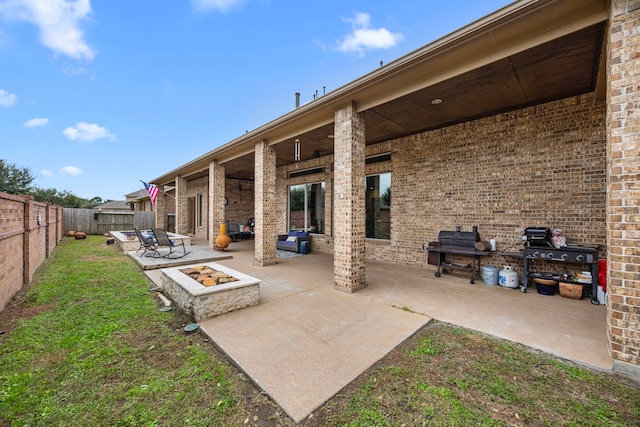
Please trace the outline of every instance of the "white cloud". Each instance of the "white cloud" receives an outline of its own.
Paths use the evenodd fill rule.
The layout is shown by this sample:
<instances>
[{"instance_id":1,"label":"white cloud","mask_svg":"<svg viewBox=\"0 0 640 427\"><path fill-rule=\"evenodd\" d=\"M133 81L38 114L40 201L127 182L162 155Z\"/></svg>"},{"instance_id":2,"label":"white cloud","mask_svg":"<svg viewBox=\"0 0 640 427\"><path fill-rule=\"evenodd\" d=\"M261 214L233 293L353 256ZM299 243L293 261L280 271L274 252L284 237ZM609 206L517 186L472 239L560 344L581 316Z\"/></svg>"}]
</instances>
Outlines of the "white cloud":
<instances>
[{"instance_id":1,"label":"white cloud","mask_svg":"<svg viewBox=\"0 0 640 427\"><path fill-rule=\"evenodd\" d=\"M62 70L65 75L70 76L75 76L84 75L88 73L87 69L83 67L74 67L67 65L65 65Z\"/></svg>"},{"instance_id":2,"label":"white cloud","mask_svg":"<svg viewBox=\"0 0 640 427\"><path fill-rule=\"evenodd\" d=\"M86 43L84 34L79 25L81 21L88 19L91 12L90 0L8 0L0 3L0 15L10 20L19 21L25 21L35 25L40 29L40 39L43 45L51 50L56 54L62 54L78 60L92 60L95 55L93 51Z\"/></svg>"},{"instance_id":3,"label":"white cloud","mask_svg":"<svg viewBox=\"0 0 640 427\"><path fill-rule=\"evenodd\" d=\"M217 10L224 12L233 8L236 8L244 4L245 0L192 0L192 4L195 9L200 11Z\"/></svg>"},{"instance_id":4,"label":"white cloud","mask_svg":"<svg viewBox=\"0 0 640 427\"><path fill-rule=\"evenodd\" d=\"M79 122L73 127L68 127L63 130L64 135L71 140L77 140L85 142L92 142L99 139L107 139L111 141L115 141L117 140L116 136L107 129L96 124L92 124L84 122Z\"/></svg>"},{"instance_id":5,"label":"white cloud","mask_svg":"<svg viewBox=\"0 0 640 427\"><path fill-rule=\"evenodd\" d=\"M385 28L381 28L377 29L371 28L371 19L369 14L358 12L354 18L343 18L343 21L352 23L353 31L344 38L339 44L338 49L344 53L355 52L360 56L364 56L364 51L368 49L387 49L397 44L403 37L401 33L393 33Z\"/></svg>"},{"instance_id":6,"label":"white cloud","mask_svg":"<svg viewBox=\"0 0 640 427\"><path fill-rule=\"evenodd\" d=\"M64 166L60 171L61 174L68 175L77 176L82 174L83 172L82 170L76 167L72 166Z\"/></svg>"},{"instance_id":7,"label":"white cloud","mask_svg":"<svg viewBox=\"0 0 640 427\"><path fill-rule=\"evenodd\" d=\"M33 128L34 127L45 126L48 122L48 118L34 118L29 120L28 120L22 125L25 127Z\"/></svg>"},{"instance_id":8,"label":"white cloud","mask_svg":"<svg viewBox=\"0 0 640 427\"><path fill-rule=\"evenodd\" d=\"M46 169L44 169L39 173L43 176L48 177L52 177L53 175L54 174L50 171Z\"/></svg>"},{"instance_id":9,"label":"white cloud","mask_svg":"<svg viewBox=\"0 0 640 427\"><path fill-rule=\"evenodd\" d=\"M0 89L0 106L4 107L8 107L14 105L17 99L16 95L8 92L6 90Z\"/></svg>"}]
</instances>

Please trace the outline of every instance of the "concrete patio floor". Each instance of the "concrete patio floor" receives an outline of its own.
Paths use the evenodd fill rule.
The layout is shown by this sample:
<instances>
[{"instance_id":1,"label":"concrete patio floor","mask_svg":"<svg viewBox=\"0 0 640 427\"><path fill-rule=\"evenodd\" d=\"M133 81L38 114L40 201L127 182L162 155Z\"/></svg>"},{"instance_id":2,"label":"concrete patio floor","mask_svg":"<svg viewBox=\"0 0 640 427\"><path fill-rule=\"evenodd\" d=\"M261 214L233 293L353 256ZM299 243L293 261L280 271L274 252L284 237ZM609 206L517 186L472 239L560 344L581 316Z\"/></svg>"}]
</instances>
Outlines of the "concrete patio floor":
<instances>
[{"instance_id":1,"label":"concrete patio floor","mask_svg":"<svg viewBox=\"0 0 640 427\"><path fill-rule=\"evenodd\" d=\"M216 260L221 264L262 280L260 287L260 304L200 322L201 330L296 421L302 420L387 353L433 319L450 323L526 345L598 369L611 369L612 363L607 350L606 325L606 307L592 305L588 298L577 300L538 294L533 287L523 294L518 290L486 285L480 279L472 286L464 274L451 274L436 278L432 268L406 267L377 262L366 262L366 288L351 295L334 290L332 285L333 259L331 255L316 253L278 260L278 264L267 267L253 266L253 241L233 242L224 253L233 258ZM144 271L157 284L158 270ZM207 242L192 242L204 246Z\"/></svg>"}]
</instances>

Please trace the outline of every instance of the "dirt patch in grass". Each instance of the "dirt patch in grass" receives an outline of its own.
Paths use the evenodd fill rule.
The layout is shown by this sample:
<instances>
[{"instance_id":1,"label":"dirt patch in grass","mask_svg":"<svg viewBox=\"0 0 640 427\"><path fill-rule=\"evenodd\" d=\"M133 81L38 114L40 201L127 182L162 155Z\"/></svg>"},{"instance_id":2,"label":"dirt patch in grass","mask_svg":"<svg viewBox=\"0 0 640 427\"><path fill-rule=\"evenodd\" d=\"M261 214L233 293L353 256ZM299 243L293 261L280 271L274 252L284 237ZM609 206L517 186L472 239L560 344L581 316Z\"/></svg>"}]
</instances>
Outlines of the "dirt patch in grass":
<instances>
[{"instance_id":1,"label":"dirt patch in grass","mask_svg":"<svg viewBox=\"0 0 640 427\"><path fill-rule=\"evenodd\" d=\"M0 311L0 335L9 333L18 325L21 320L28 319L37 315L49 309L51 305L29 305L35 303L32 299L28 297L28 286L24 286L13 298L4 311Z\"/></svg>"}]
</instances>

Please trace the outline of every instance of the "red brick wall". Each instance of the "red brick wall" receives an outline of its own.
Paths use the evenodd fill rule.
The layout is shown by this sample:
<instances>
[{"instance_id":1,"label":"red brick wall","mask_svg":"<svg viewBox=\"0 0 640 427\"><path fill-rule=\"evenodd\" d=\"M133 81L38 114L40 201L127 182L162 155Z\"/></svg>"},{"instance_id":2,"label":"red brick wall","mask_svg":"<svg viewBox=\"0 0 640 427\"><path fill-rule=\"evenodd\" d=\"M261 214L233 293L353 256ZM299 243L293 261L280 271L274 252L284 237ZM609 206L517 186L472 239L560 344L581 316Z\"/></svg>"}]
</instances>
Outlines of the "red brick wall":
<instances>
[{"instance_id":1,"label":"red brick wall","mask_svg":"<svg viewBox=\"0 0 640 427\"><path fill-rule=\"evenodd\" d=\"M0 193L0 310L4 309L9 300L21 289L25 280L23 265L24 248L23 244L24 216L25 204L23 198L2 193Z\"/></svg>"},{"instance_id":2,"label":"red brick wall","mask_svg":"<svg viewBox=\"0 0 640 427\"><path fill-rule=\"evenodd\" d=\"M4 309L13 296L26 284L30 282L36 270L62 238L63 220L63 208L44 203L34 202L31 197L15 196L0 192L0 311ZM38 221L38 211L41 215Z\"/></svg>"},{"instance_id":3,"label":"red brick wall","mask_svg":"<svg viewBox=\"0 0 640 427\"><path fill-rule=\"evenodd\" d=\"M527 226L543 226L562 229L570 242L602 244L601 255L605 248L606 150L605 137L605 105L596 101L593 94L565 99L390 141L383 149L393 152L391 162L376 164L377 172L392 171L391 241L387 242L367 241L367 258L403 264L422 266L427 265L427 256L421 245L437 239L439 230L453 230L457 226L468 232L476 225L484 241L495 235L499 252L521 244L520 237ZM499 256L482 260L499 266L505 262Z\"/></svg>"}]
</instances>

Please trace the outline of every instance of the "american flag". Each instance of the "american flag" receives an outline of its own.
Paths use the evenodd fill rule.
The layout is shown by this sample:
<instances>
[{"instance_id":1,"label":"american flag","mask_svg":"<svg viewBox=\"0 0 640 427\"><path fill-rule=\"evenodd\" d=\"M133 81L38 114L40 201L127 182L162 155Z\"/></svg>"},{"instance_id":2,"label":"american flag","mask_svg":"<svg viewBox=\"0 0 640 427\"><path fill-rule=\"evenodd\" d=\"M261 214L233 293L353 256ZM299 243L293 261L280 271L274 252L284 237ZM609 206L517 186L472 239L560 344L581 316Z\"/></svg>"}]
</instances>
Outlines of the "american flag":
<instances>
[{"instance_id":1,"label":"american flag","mask_svg":"<svg viewBox=\"0 0 640 427\"><path fill-rule=\"evenodd\" d=\"M159 190L157 186L153 184L149 184L143 181L141 181L144 185L149 196L153 206L155 207L156 205L157 197Z\"/></svg>"}]
</instances>

